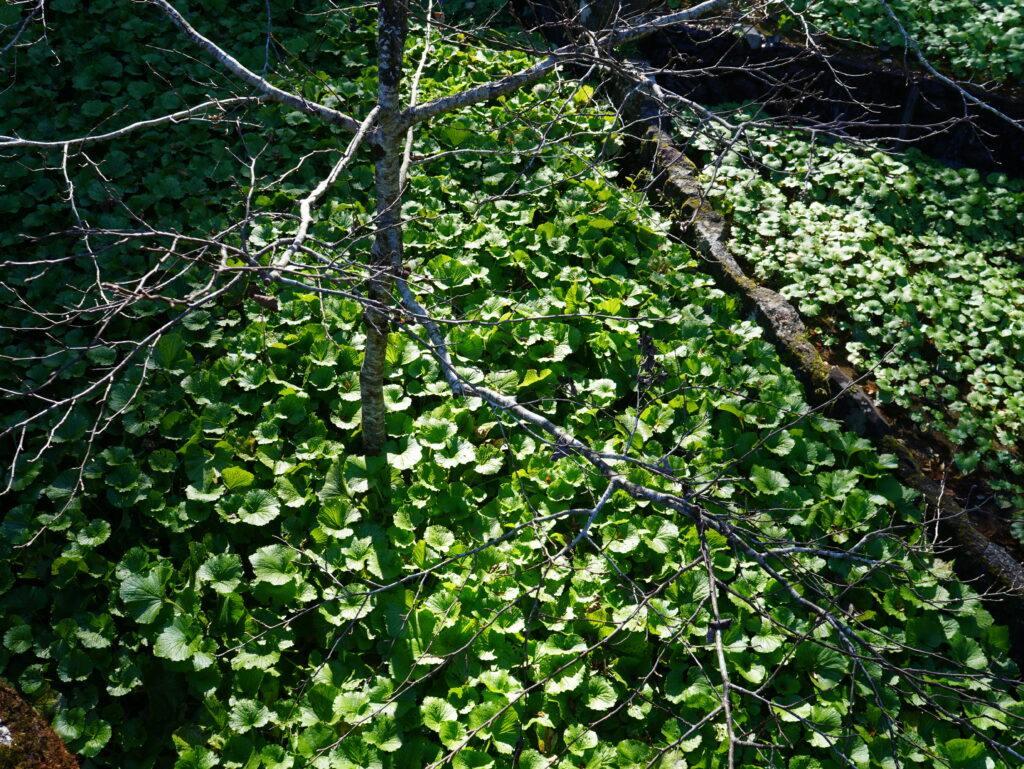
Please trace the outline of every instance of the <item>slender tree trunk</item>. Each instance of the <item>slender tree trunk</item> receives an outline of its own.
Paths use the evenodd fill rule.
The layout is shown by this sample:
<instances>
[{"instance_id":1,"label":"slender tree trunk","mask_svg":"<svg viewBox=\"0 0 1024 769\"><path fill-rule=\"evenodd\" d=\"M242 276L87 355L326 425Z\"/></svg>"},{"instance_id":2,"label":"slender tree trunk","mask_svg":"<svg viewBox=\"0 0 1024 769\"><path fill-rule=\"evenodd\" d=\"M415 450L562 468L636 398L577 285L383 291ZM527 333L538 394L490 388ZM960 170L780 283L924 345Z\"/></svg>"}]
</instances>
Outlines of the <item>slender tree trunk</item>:
<instances>
[{"instance_id":1,"label":"slender tree trunk","mask_svg":"<svg viewBox=\"0 0 1024 769\"><path fill-rule=\"evenodd\" d=\"M387 437L383 390L389 322L386 306L390 304L394 272L402 263L401 182L402 144L407 128L402 117L400 93L405 42L408 30L408 11L404 0L381 0L378 5L378 104L381 108L378 135L379 140L375 165L376 233L371 252L371 276L367 292L370 303L363 309L366 340L360 378L364 453L369 456L379 454Z\"/></svg>"}]
</instances>

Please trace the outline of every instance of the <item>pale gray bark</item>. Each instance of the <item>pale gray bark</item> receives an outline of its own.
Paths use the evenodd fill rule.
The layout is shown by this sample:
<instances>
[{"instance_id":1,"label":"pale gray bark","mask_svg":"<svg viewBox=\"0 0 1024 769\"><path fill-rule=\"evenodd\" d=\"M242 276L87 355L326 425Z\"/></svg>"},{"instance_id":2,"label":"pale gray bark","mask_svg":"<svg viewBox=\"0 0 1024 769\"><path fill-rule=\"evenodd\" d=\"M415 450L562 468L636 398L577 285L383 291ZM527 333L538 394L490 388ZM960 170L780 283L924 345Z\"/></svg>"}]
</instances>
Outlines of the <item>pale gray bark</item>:
<instances>
[{"instance_id":1,"label":"pale gray bark","mask_svg":"<svg viewBox=\"0 0 1024 769\"><path fill-rule=\"evenodd\" d=\"M408 30L408 9L403 0L382 0L378 7L378 105L380 112L375 167L376 233L371 252L371 274L367 290L368 303L364 306L365 344L360 379L364 452L368 455L379 454L387 437L386 416L383 394L385 358L390 322L385 307L390 304L393 276L402 263L401 181L403 146L408 126L403 119L400 90L405 42Z\"/></svg>"},{"instance_id":2,"label":"pale gray bark","mask_svg":"<svg viewBox=\"0 0 1024 769\"><path fill-rule=\"evenodd\" d=\"M372 126L380 110L380 107L374 107L363 121L341 157L328 174L299 204L300 214L300 224L292 242L281 256L273 261L273 268L270 274L275 279L280 277L282 270L286 269L294 253L300 249L308 235L309 229L313 221L312 208L318 205L329 188L335 184L339 175L353 158L358 148Z\"/></svg>"},{"instance_id":3,"label":"pale gray bark","mask_svg":"<svg viewBox=\"0 0 1024 769\"><path fill-rule=\"evenodd\" d=\"M541 61L510 75L449 96L433 100L407 111L407 119L411 124L461 108L497 98L537 82L553 70L562 61L588 59L601 54L601 49L638 40L659 30L700 16L727 5L727 0L707 0L697 6L663 17L611 29L595 40L593 50L576 45L563 46Z\"/></svg>"},{"instance_id":4,"label":"pale gray bark","mask_svg":"<svg viewBox=\"0 0 1024 769\"><path fill-rule=\"evenodd\" d=\"M412 126L421 121L513 92L540 80L565 59L580 53L575 46L563 47L540 62L511 75L456 94L402 110L400 95L405 40L408 30L408 7L400 0L384 0L378 4L378 106L380 110L379 127L375 134L377 155L375 166L376 216L376 234L371 255L371 276L367 292L368 303L364 306L365 344L360 379L364 452L368 455L379 455L387 438L386 417L383 390L389 322L385 307L391 303L391 289L397 276L405 304L418 306L401 277L403 263L401 205L405 168L403 142ZM661 19L635 26L613 29L601 37L599 43L616 45L637 39L666 25ZM696 7L666 17L674 23L699 16L725 4L725 0L707 0ZM449 382L454 371L445 351L444 363ZM460 395L461 387L452 385L453 394Z\"/></svg>"},{"instance_id":5,"label":"pale gray bark","mask_svg":"<svg viewBox=\"0 0 1024 769\"><path fill-rule=\"evenodd\" d=\"M203 36L166 0L146 0L161 9L186 36L262 96L351 131L357 135L329 176L300 204L300 227L284 255L273 261L269 277L287 283L282 272L301 245L312 222L312 206L322 199L354 154L361 140L372 144L375 154L375 233L364 303L365 344L360 376L363 442L366 455L379 455L387 438L386 415L383 393L392 291L397 276L405 305L421 310L402 278L403 257L401 207L405 172L409 164L411 128L421 121L505 95L540 81L563 61L590 60L604 49L640 38L667 26L700 16L725 5L727 0L709 0L669 16L616 25L594 38L584 49L577 45L563 46L537 63L500 79L419 105L403 105L400 90L410 10L404 0L380 0L378 6L378 103L363 121L280 88L248 68L220 46ZM444 352L446 372L455 395L460 394L453 366ZM441 338L432 341L444 350Z\"/></svg>"},{"instance_id":6,"label":"pale gray bark","mask_svg":"<svg viewBox=\"0 0 1024 769\"><path fill-rule=\"evenodd\" d=\"M359 130L360 123L352 117L332 108L307 99L300 95L283 90L246 67L228 52L200 33L166 0L147 0L158 7L167 15L183 34L212 56L222 65L269 100L281 103L330 123L341 126L354 133Z\"/></svg>"},{"instance_id":7,"label":"pale gray bark","mask_svg":"<svg viewBox=\"0 0 1024 769\"><path fill-rule=\"evenodd\" d=\"M43 141L0 135L0 149L19 147L33 147L37 148L56 147L74 147L117 139L139 130L155 127L164 124L185 122L192 119L213 119L231 107L247 103L258 103L258 99L247 97L235 97L224 99L213 99L188 108L154 118L139 121L108 132L67 139Z\"/></svg>"}]
</instances>

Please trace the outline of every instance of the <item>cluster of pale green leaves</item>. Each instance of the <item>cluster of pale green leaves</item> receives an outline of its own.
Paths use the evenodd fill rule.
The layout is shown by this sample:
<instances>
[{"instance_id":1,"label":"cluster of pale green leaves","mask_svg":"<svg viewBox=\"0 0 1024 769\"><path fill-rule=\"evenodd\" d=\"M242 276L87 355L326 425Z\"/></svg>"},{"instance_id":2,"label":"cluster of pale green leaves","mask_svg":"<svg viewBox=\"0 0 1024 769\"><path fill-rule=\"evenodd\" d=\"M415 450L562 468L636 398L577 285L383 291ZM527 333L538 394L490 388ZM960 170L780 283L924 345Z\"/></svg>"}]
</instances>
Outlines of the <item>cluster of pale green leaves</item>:
<instances>
[{"instance_id":1,"label":"cluster of pale green leaves","mask_svg":"<svg viewBox=\"0 0 1024 769\"><path fill-rule=\"evenodd\" d=\"M983 180L975 169L950 169L914 153L902 156L859 150L840 144L813 147L799 136L761 136L751 151L754 163L730 153L715 174L718 199L730 210L734 249L750 260L756 274L776 287L818 325L819 338L827 345L840 346L858 370L873 369L882 402L895 402L926 427L940 430L955 447L957 466L961 472L987 471L1005 506L1022 507L1024 462L1016 444L1024 429L1024 379L1018 363L1024 354L1024 313L1018 299L1024 289L1024 274L1019 256L1024 246L1024 184L998 174Z\"/></svg>"}]
</instances>

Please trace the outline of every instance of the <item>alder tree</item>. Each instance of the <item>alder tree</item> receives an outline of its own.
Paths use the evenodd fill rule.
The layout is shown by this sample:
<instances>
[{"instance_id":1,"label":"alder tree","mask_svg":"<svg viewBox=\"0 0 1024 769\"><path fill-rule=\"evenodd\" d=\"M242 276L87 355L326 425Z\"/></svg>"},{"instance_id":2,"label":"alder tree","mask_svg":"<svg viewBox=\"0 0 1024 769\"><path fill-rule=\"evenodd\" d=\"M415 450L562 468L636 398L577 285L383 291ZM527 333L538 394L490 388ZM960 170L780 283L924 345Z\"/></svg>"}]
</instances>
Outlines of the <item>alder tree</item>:
<instances>
[{"instance_id":1,"label":"alder tree","mask_svg":"<svg viewBox=\"0 0 1024 769\"><path fill-rule=\"evenodd\" d=\"M3 13L7 116L0 137L6 182L2 336L6 513L0 547L5 676L52 711L57 732L92 766L534 766L1014 766L1022 762L1022 703L1007 638L935 544L918 501L890 475L894 460L814 410L755 324L701 272L697 258L614 161L627 135L644 133L641 97L724 155L752 131L845 129L714 110L664 90L630 45L683 22L739 31L772 9L713 0L682 8L612 6L488 8L469 4L201 3L42 0L10 5Z\"/></svg>"}]
</instances>

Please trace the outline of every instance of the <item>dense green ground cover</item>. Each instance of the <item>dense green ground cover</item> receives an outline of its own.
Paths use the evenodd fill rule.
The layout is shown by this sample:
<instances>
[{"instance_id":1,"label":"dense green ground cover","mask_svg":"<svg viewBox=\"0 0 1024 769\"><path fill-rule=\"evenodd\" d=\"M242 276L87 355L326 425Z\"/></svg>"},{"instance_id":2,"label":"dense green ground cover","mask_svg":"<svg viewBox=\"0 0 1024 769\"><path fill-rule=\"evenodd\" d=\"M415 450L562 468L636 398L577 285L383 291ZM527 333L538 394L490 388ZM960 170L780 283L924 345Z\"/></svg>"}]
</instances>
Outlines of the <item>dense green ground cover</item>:
<instances>
[{"instance_id":1,"label":"dense green ground cover","mask_svg":"<svg viewBox=\"0 0 1024 769\"><path fill-rule=\"evenodd\" d=\"M1004 506L1024 509L1024 461L1019 440L1024 433L1024 374L1019 365L1024 356L1024 261L1024 183L995 174L983 180L975 170L947 168L914 153L898 156L836 144L813 146L800 136L762 136L752 149L756 164L730 153L716 175L719 200L731 214L733 248L749 260L758 276L779 288L819 327L820 341L843 351L857 370L873 369L882 401L898 403L915 420L946 435L953 446L959 472L980 470L989 474Z\"/></svg>"},{"instance_id":2,"label":"dense green ground cover","mask_svg":"<svg viewBox=\"0 0 1024 769\"><path fill-rule=\"evenodd\" d=\"M912 0L891 0L889 6L930 62L937 67L978 82L993 80L1012 83L1024 76L1024 11L1017 0L929 0L923 3ZM805 30L798 18L809 22L812 29L873 46L886 45L899 49L907 46L904 36L880 2L873 0L796 0L779 13L787 27L799 33Z\"/></svg>"},{"instance_id":3,"label":"dense green ground cover","mask_svg":"<svg viewBox=\"0 0 1024 769\"><path fill-rule=\"evenodd\" d=\"M888 473L892 460L806 409L800 388L734 301L711 287L687 249L667 239L665 222L611 180L598 139L526 153L537 140L581 132L604 137L610 121L588 91L553 81L425 132L415 151L507 149L506 153L453 156L416 169L407 206L409 264L424 302L445 324L465 375L526 401L606 453L633 457L621 466L633 481L689 494L773 549L774 578L755 559L684 516L615 493L575 551L561 554L586 517L562 512L592 506L604 487L586 468L476 399L453 400L414 328L400 323L391 337L388 462L363 458L357 434L361 307L349 299L282 290L276 312L234 291L164 335L145 364L120 376L105 407L86 401L27 434L27 447L46 459L18 465L0 532L0 673L52 710L58 731L91 767L422 767L457 750L456 767L639 766L662 756L664 766L719 767L726 759L711 596L727 619L721 654L733 683L732 716L738 730L765 746L740 748L740 766L1007 766L986 740L1019 741L1020 698L997 676L1013 676L1005 634L943 563L923 552L914 499ZM246 113L242 127L180 127L89 154L111 172L105 185L88 165L73 164L81 216L111 227L126 221L105 202L116 196L165 227L208 229L227 218L248 177L230 159L264 130L275 137L261 171L273 179L304 154L337 146L338 137L294 114L268 107ZM41 329L37 334L2 332L5 388L54 382L65 392L114 366L128 346L92 347L86 330ZM307 74L305 88L355 104L371 92L369 12L277 34L321 55L333 74ZM80 247L58 237L29 245L4 233L13 255L4 276L43 308L77 300L90 285L92 261L75 259L44 275L32 260ZM68 222L58 153L2 166L13 191L5 201L32 233ZM287 183L251 201L257 216L246 239L256 248L292 226L283 216L330 162L316 157ZM440 49L422 87L427 95L522 60L517 55L449 46ZM338 188L314 235L329 241L367 221L366 159ZM150 301L115 330L127 341L143 337L175 309ZM843 638L800 603L798 596L819 597L843 617L862 654L848 655ZM157 257L135 245L103 253L109 274L145 272ZM96 23L54 6L53 29ZM69 109L41 133L83 128ZM205 274L199 261L173 285L187 289ZM4 302L5 325L24 321L23 308ZM8 96L26 134L34 119ZM129 70L137 49L110 56ZM91 8L112 26L116 6Z\"/></svg>"}]
</instances>

